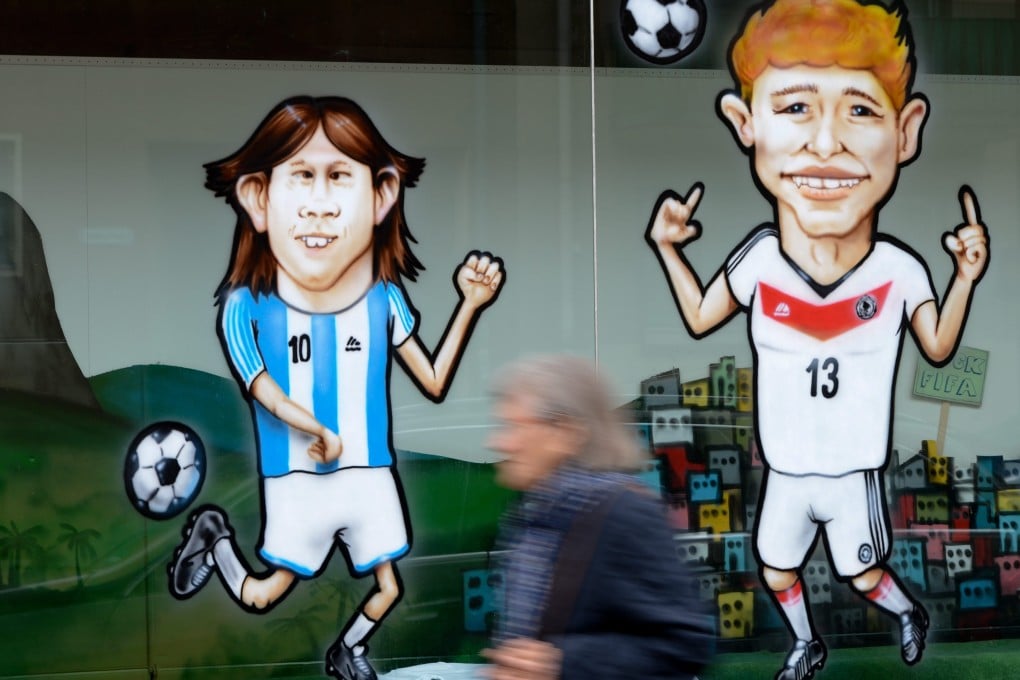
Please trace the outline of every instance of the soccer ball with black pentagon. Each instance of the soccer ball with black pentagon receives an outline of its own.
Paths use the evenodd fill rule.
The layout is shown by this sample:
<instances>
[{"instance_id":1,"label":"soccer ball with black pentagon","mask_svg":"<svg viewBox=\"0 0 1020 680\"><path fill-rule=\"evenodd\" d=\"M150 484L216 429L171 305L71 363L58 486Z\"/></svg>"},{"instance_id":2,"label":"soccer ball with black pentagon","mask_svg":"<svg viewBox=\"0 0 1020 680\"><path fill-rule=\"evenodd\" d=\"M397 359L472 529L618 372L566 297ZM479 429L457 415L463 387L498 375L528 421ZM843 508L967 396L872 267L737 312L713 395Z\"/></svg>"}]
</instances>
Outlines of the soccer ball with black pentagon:
<instances>
[{"instance_id":1,"label":"soccer ball with black pentagon","mask_svg":"<svg viewBox=\"0 0 1020 680\"><path fill-rule=\"evenodd\" d=\"M176 515L188 506L198 494L203 483L206 467L206 456L204 447L198 435L190 428L182 423L165 421L151 424L139 432L128 447L124 469L124 477L127 494L132 504L141 514L153 519L167 519Z\"/></svg>"},{"instance_id":2,"label":"soccer ball with black pentagon","mask_svg":"<svg viewBox=\"0 0 1020 680\"><path fill-rule=\"evenodd\" d=\"M706 12L703 0L623 0L621 7L621 27L627 45L635 54L652 63L663 65L675 62L692 52L699 44L704 33Z\"/></svg>"}]
</instances>

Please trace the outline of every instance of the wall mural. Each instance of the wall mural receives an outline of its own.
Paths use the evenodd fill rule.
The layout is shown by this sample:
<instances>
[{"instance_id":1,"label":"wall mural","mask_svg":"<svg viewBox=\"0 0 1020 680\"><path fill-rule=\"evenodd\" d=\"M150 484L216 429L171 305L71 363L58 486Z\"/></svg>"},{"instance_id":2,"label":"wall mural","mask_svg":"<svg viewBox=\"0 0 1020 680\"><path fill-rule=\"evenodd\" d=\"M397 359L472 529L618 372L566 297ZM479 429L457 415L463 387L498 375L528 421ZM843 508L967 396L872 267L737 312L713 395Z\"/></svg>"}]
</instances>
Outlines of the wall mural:
<instances>
[{"instance_id":1,"label":"wall mural","mask_svg":"<svg viewBox=\"0 0 1020 680\"><path fill-rule=\"evenodd\" d=\"M588 109L589 74L419 71L344 65L345 86L397 143L430 157L429 189L409 192L413 232L436 225L418 245L404 217L405 189L417 185L424 161L394 151L360 108L348 99L297 97L269 106L295 87L331 90L337 70L251 67L237 101L196 123L194 102L238 81L237 68L88 63L1 65L13 96L0 119L0 337L0 677L117 673L226 680L294 669L348 678L431 659L476 661L505 593L487 554L509 493L494 484L488 462L461 456L484 426L480 386L469 381L523 351L589 350L590 248L589 141L581 126L535 124ZM994 225L1012 211L1015 86L924 76L931 103L913 88L915 57L903 9L868 3L782 1L752 11L731 49L735 88L716 74L678 72L674 91L641 70L599 81L600 223L643 219L675 155L658 152L671 129L705 185L661 196L646 232L689 333L705 342L682 342L683 368L668 370L684 331L664 306L632 304L640 275L662 288L657 268L633 271L648 252L633 230L601 229L599 353L606 368L639 385L642 398L629 404L658 466L645 480L666 497L681 553L696 568L702 598L715 602L723 651L756 651L780 678L818 675L827 657L853 663L839 648L896 643L874 655L885 663L945 663L929 647L942 641L1011 638L1020 626L1020 462L1008 440L1011 328L999 314L1014 285L1000 267L992 269L978 199ZM928 410L891 397L907 336L935 363L964 358L964 328L1002 355L984 407L970 411L965 435L942 447ZM692 59L713 46L724 14L716 4L618 0L657 40ZM754 226L754 185L771 201L772 219L740 239L696 223L722 195ZM506 297L501 259L471 249L477 243L530 268ZM406 108L407 87L447 92L429 116ZM924 199L946 215L892 220L920 203L908 182L937 185ZM82 98L52 109L62 123L38 117L39 101L65 101L69 82ZM695 244L724 265L704 287ZM749 157L752 183L726 184L743 160L725 131ZM868 47L835 37L844 10ZM922 372L940 400L951 364ZM529 323L475 323L498 297L495 312ZM987 96L1007 102L991 119L976 114ZM794 516L786 499L805 497L816 514ZM254 134L234 153L249 128L235 127L255 105ZM980 326L992 299L995 336ZM782 494L784 511L776 521L769 502ZM126 93L139 93L134 108L117 106ZM345 503L315 501L321 492L344 497ZM899 451L891 451L894 400ZM419 258L440 274L419 277ZM364 512L372 526L346 530ZM730 320L748 313L747 335ZM997 235L997 259L1013 243ZM515 87L488 87L505 76Z\"/></svg>"},{"instance_id":2,"label":"wall mural","mask_svg":"<svg viewBox=\"0 0 1020 680\"><path fill-rule=\"evenodd\" d=\"M219 340L250 406L257 439L263 520L258 555L270 568L259 573L246 563L225 509L207 504L192 513L168 569L170 593L179 600L193 597L216 572L229 595L244 609L257 613L269 611L301 581L321 575L336 544L340 546L354 576L374 575L374 585L325 654L326 673L342 680L366 680L377 677L366 656L368 640L403 594L395 562L411 549L407 508L394 460L388 382L394 357L423 393L438 403L445 397L479 312L494 301L505 279L501 259L482 252L470 252L453 276L459 300L434 354L424 347L416 332L418 320L401 280L414 279L421 266L410 249L411 236L404 214L404 190L416 184L425 162L392 149L359 105L339 97L293 97L277 104L238 152L206 165L208 188L228 201L238 217L229 267L217 293Z\"/></svg>"},{"instance_id":3,"label":"wall mural","mask_svg":"<svg viewBox=\"0 0 1020 680\"><path fill-rule=\"evenodd\" d=\"M668 190L658 199L645 237L658 256L685 327L695 339L709 334L741 311L746 312L753 357L754 436L764 467L752 538L762 581L794 642L776 677L783 680L808 679L824 666L828 652L813 618L805 582L810 558L821 537L834 575L898 624L901 658L909 666L921 661L931 615L890 565L893 546L884 475L890 453L893 386L906 331L924 355L936 365L950 361L958 345L976 285L989 265L988 239L974 192L964 185L958 193L963 223L943 235L943 246L953 259L955 272L940 300L926 265L908 246L878 231L879 212L894 191L900 169L917 158L930 103L911 89L916 63L904 8L846 0L813 3L779 0L753 9L729 49L729 65L737 87L717 97L718 113L750 160L753 180L773 206L772 221L755 228L732 252L720 270L704 287L683 250L703 229L693 216L705 189L699 182L684 197ZM723 480L705 478L706 489L715 498Z\"/></svg>"}]
</instances>

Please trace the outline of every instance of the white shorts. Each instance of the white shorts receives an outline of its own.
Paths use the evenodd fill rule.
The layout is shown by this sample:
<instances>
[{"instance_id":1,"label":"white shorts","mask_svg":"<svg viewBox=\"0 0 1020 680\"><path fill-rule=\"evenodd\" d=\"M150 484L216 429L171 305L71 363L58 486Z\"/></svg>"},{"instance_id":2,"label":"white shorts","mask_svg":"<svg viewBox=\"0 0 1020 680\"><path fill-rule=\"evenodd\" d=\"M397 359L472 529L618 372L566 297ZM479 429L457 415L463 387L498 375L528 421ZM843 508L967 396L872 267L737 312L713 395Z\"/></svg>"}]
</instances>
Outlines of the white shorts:
<instances>
[{"instance_id":1,"label":"white shorts","mask_svg":"<svg viewBox=\"0 0 1020 680\"><path fill-rule=\"evenodd\" d=\"M368 572L380 563L398 558L409 550L403 504L391 467L372 468L342 468L326 475L298 472L263 479L265 525L260 555L267 563L293 571L301 576L311 577L321 570L337 539L344 545L353 568L359 573Z\"/></svg>"},{"instance_id":2,"label":"white shorts","mask_svg":"<svg viewBox=\"0 0 1020 680\"><path fill-rule=\"evenodd\" d=\"M820 530L824 532L824 537L835 573L844 578L851 578L888 559L891 549L889 519L880 476L877 470L856 472L836 477L817 475L793 476L769 470L765 477L764 495L755 530L755 543L760 561L766 566L782 570L796 570L803 566Z\"/></svg>"}]
</instances>

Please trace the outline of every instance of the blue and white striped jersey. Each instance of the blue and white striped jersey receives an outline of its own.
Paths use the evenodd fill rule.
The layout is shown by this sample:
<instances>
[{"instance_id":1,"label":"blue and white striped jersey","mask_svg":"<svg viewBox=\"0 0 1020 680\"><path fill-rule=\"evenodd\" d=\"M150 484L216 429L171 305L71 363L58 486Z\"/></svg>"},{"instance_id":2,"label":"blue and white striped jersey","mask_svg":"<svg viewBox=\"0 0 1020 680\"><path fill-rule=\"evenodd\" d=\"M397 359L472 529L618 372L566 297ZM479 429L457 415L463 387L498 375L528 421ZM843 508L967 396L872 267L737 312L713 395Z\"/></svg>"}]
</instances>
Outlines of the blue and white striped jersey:
<instances>
[{"instance_id":1,"label":"blue and white striped jersey","mask_svg":"<svg viewBox=\"0 0 1020 680\"><path fill-rule=\"evenodd\" d=\"M251 398L258 443L261 474L265 477L278 476L297 471L324 473L343 467L379 467L393 464L388 376L392 348L401 345L415 330L418 316L408 303L399 284L376 282L360 300L338 313L312 314L290 307L275 294L254 296L248 288L236 288L226 299L220 317L221 341L246 391L258 375L266 370L288 397L308 410L324 425L341 435L344 450L339 460L327 466L317 463L306 453L313 437L284 423Z\"/></svg>"}]
</instances>

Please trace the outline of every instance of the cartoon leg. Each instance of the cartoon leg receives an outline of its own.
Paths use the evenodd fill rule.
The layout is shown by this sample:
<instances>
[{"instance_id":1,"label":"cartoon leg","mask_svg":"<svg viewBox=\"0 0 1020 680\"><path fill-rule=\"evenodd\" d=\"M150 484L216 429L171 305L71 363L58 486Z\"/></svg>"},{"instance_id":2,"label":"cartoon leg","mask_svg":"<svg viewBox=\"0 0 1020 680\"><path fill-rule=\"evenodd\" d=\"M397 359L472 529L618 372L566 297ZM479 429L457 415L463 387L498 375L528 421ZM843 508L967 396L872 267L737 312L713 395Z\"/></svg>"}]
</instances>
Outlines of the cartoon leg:
<instances>
[{"instance_id":1,"label":"cartoon leg","mask_svg":"<svg viewBox=\"0 0 1020 680\"><path fill-rule=\"evenodd\" d=\"M399 599L401 595L400 581L393 562L387 561L375 567L376 588L366 601L360 611L356 612L340 637L329 649L326 656L326 673L332 677L342 680L377 680L377 675L366 658L367 649L366 642L381 620Z\"/></svg>"},{"instance_id":2,"label":"cartoon leg","mask_svg":"<svg viewBox=\"0 0 1020 680\"><path fill-rule=\"evenodd\" d=\"M245 577L240 593L240 600L247 608L262 612L267 611L288 593L296 582L296 576L294 572L280 568L262 577L256 577L250 574Z\"/></svg>"},{"instance_id":3,"label":"cartoon leg","mask_svg":"<svg viewBox=\"0 0 1020 680\"><path fill-rule=\"evenodd\" d=\"M788 654L783 667L776 675L776 680L806 680L823 667L827 654L824 644L818 638L812 624L799 572L792 570L780 570L765 566L762 570L762 578L774 599L781 614L795 639L794 646Z\"/></svg>"},{"instance_id":4,"label":"cartoon leg","mask_svg":"<svg viewBox=\"0 0 1020 680\"><path fill-rule=\"evenodd\" d=\"M852 585L861 595L883 610L899 620L901 628L901 656L906 664L913 665L919 661L924 649L929 620L927 613L921 604L913 600L891 572L879 565L852 579Z\"/></svg>"}]
</instances>

